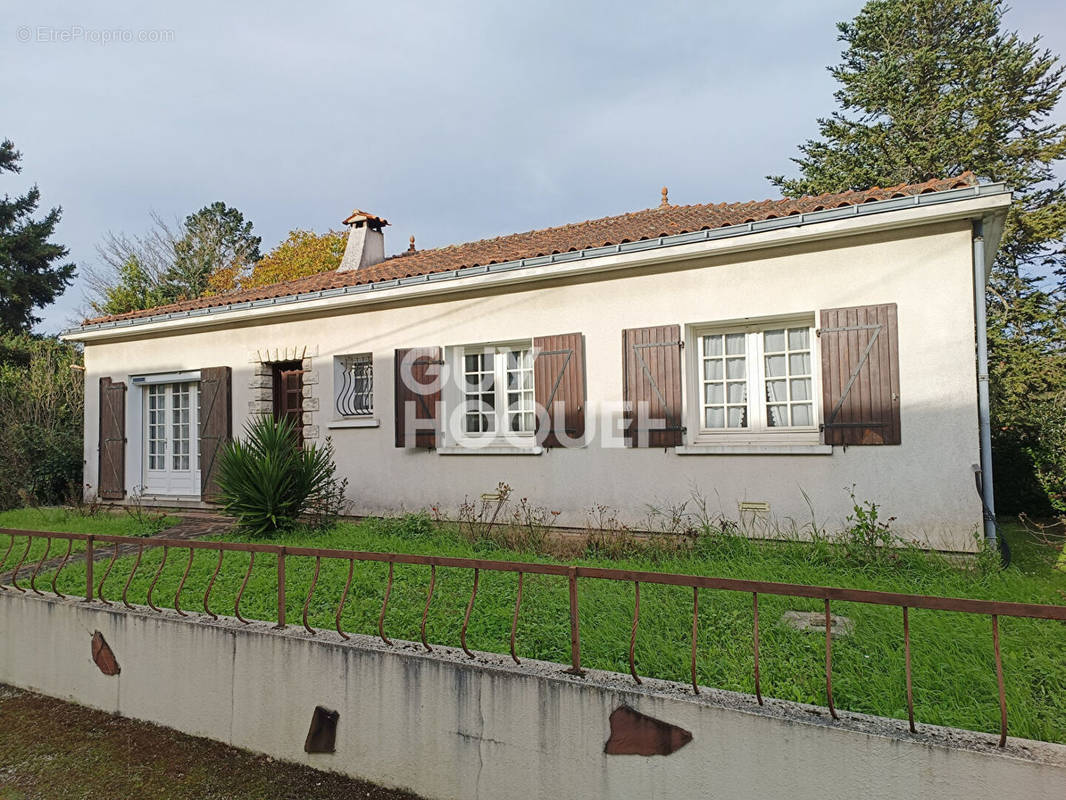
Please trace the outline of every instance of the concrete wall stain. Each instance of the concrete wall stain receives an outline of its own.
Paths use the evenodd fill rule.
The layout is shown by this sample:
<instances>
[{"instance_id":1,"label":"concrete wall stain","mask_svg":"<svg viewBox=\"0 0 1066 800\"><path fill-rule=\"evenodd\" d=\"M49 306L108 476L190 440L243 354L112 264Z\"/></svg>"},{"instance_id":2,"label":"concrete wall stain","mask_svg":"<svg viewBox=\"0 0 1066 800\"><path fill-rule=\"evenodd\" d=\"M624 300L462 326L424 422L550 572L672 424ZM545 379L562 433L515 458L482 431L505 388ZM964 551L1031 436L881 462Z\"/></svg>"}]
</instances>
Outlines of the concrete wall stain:
<instances>
[{"instance_id":1,"label":"concrete wall stain","mask_svg":"<svg viewBox=\"0 0 1066 800\"><path fill-rule=\"evenodd\" d=\"M121 670L116 658L112 650L104 638L103 634L98 630L93 633L91 644L91 651L93 660L104 675L113 676L120 674Z\"/></svg>"},{"instance_id":2,"label":"concrete wall stain","mask_svg":"<svg viewBox=\"0 0 1066 800\"><path fill-rule=\"evenodd\" d=\"M304 745L304 751L308 753L334 753L336 749L336 736L339 712L335 710L331 710L319 705L314 710L309 730Z\"/></svg>"},{"instance_id":3,"label":"concrete wall stain","mask_svg":"<svg viewBox=\"0 0 1066 800\"><path fill-rule=\"evenodd\" d=\"M636 755L647 756L672 754L692 741L693 737L690 732L679 727L643 714L628 706L623 705L610 714L610 735L605 745L604 752L609 755Z\"/></svg>"}]
</instances>

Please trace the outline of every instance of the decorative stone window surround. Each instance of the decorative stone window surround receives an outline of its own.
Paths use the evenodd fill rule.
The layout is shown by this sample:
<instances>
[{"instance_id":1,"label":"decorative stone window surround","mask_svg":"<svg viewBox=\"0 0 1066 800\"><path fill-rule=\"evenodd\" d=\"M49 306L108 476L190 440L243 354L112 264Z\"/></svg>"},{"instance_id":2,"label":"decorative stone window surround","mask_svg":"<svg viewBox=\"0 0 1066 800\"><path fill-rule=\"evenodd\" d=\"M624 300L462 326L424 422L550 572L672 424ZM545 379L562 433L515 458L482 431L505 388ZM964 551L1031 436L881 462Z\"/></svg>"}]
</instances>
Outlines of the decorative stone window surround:
<instances>
[{"instance_id":1,"label":"decorative stone window surround","mask_svg":"<svg viewBox=\"0 0 1066 800\"><path fill-rule=\"evenodd\" d=\"M273 367L274 363L299 361L304 372L302 379L302 409L303 437L305 441L319 439L321 429L317 423L320 401L316 394L316 389L319 383L319 374L313 369L313 359L319 355L317 346L297 345L282 347L264 348L250 352L248 361L253 365L249 386L251 393L248 409L250 415L263 415L273 413Z\"/></svg>"}]
</instances>

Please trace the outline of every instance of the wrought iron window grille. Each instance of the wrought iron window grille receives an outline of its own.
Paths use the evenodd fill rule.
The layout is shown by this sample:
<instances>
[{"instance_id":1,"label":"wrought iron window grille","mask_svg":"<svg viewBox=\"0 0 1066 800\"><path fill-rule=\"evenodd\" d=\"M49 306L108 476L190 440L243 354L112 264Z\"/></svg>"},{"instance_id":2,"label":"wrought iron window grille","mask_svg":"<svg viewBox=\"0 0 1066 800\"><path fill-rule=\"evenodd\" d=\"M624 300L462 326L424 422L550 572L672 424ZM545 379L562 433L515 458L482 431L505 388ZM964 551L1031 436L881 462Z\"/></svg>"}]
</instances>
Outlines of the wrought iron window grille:
<instances>
[{"instance_id":1,"label":"wrought iron window grille","mask_svg":"<svg viewBox=\"0 0 1066 800\"><path fill-rule=\"evenodd\" d=\"M339 381L336 393L336 410L341 417L354 417L369 416L373 414L373 370L372 359L369 354L338 357Z\"/></svg>"}]
</instances>

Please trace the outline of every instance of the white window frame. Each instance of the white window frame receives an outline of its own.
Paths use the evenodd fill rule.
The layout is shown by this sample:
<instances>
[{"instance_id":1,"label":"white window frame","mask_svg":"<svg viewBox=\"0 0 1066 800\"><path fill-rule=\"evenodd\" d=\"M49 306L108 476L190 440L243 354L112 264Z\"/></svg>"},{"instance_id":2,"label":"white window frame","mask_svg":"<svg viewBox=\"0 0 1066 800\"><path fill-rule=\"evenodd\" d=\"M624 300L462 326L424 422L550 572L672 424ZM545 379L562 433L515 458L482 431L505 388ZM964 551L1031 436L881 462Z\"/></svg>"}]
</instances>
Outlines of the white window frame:
<instances>
[{"instance_id":1,"label":"white window frame","mask_svg":"<svg viewBox=\"0 0 1066 800\"><path fill-rule=\"evenodd\" d=\"M687 430L686 441L688 445L755 445L816 444L821 441L821 362L816 333L816 312L693 324L687 326L686 341L686 378L683 404ZM763 336L766 330L808 327L810 344L812 424L808 426L768 426L767 421ZM714 429L704 428L702 395L703 385L701 350L703 336L743 332L746 336L746 364L748 427Z\"/></svg>"},{"instance_id":2,"label":"white window frame","mask_svg":"<svg viewBox=\"0 0 1066 800\"><path fill-rule=\"evenodd\" d=\"M140 373L126 374L129 388L128 401L126 405L125 422L128 441L126 452L126 492L128 497L159 494L149 491L144 482L147 453L146 432L147 387L156 384L190 382L199 384L201 377L200 369L189 369L150 374ZM190 493L163 495L186 500L201 500L200 478L198 472ZM198 445L193 451L199 455ZM196 430L197 443L200 431Z\"/></svg>"},{"instance_id":3,"label":"white window frame","mask_svg":"<svg viewBox=\"0 0 1066 800\"><path fill-rule=\"evenodd\" d=\"M149 496L200 497L199 382L199 373L172 373L172 374L134 378L131 382L142 389L135 429L139 442L140 462L137 466L135 491L139 489ZM148 431L149 419L148 408L150 387L164 386L163 425L166 446L162 454L164 469L153 469L150 464ZM188 385L189 410L188 419L188 469L174 469L174 458L183 454L176 454L171 445L174 439L174 385Z\"/></svg>"},{"instance_id":4,"label":"white window frame","mask_svg":"<svg viewBox=\"0 0 1066 800\"><path fill-rule=\"evenodd\" d=\"M535 356L532 338L451 346L446 349L449 371L452 377L447 383L443 394L445 441L452 446L477 448L496 447L525 449L536 448L536 397L533 382L533 360ZM465 357L470 354L494 354L495 430L488 432L466 432ZM528 431L511 431L507 426L506 352L516 349L529 350L531 359L530 366L533 421L532 429Z\"/></svg>"}]
</instances>

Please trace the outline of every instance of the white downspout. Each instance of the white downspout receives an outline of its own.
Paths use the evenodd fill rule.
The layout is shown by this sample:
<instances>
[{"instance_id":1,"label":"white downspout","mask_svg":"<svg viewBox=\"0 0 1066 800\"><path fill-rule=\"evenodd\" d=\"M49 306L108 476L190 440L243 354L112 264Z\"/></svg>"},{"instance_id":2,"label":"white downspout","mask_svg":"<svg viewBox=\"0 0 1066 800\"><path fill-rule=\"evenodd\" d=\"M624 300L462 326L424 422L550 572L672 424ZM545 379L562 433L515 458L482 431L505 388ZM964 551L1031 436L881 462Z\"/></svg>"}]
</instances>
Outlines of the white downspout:
<instances>
[{"instance_id":1,"label":"white downspout","mask_svg":"<svg viewBox=\"0 0 1066 800\"><path fill-rule=\"evenodd\" d=\"M980 486L984 508L983 521L985 539L990 544L995 544L997 537L994 512L993 474L990 423L989 373L987 346L987 334L985 252L982 221L975 221L973 225L973 267L976 334L977 376L980 452Z\"/></svg>"}]
</instances>

